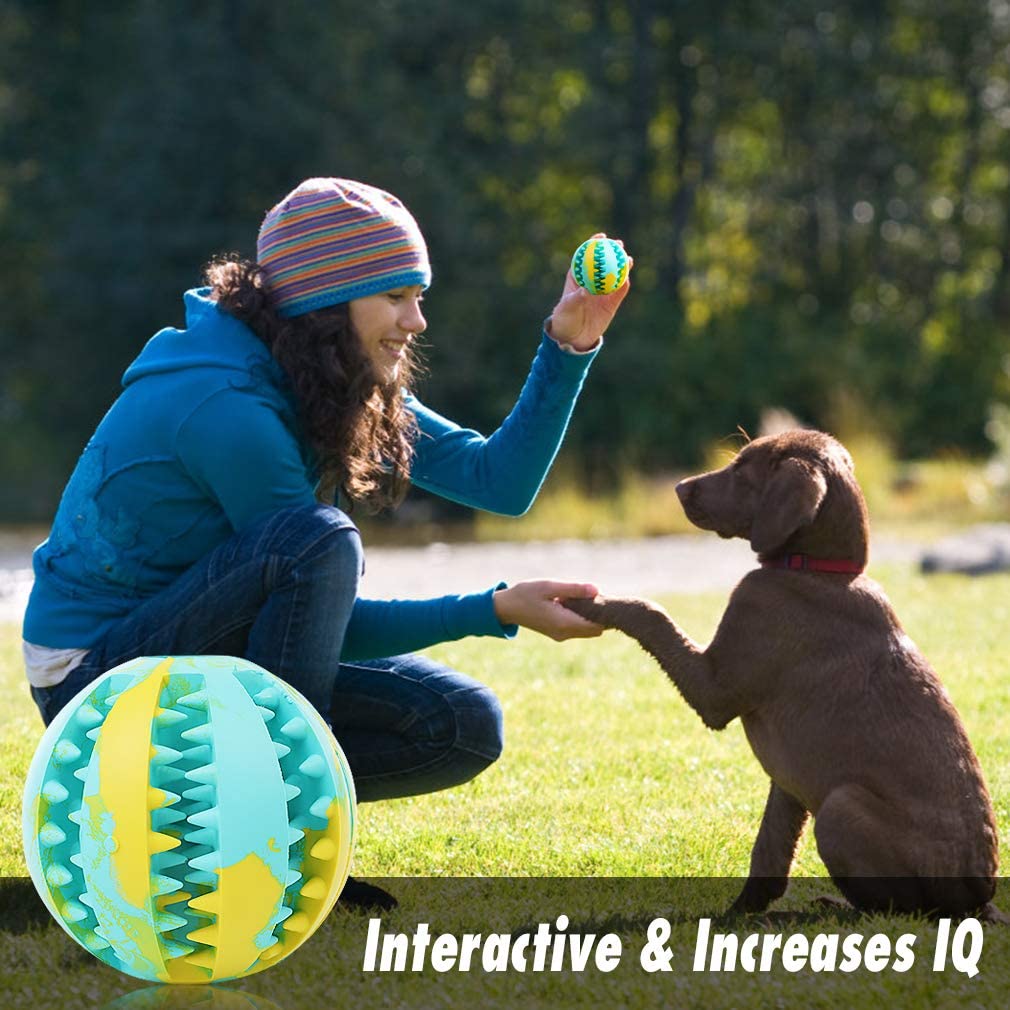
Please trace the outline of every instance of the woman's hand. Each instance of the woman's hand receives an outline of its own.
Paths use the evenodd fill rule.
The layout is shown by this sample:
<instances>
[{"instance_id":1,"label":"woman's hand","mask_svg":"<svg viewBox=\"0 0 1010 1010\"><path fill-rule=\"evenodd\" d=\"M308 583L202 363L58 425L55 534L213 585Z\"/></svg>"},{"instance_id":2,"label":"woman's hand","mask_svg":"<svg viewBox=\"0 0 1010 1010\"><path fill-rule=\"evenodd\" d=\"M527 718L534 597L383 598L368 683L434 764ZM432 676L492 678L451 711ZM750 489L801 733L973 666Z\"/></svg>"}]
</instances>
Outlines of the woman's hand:
<instances>
[{"instance_id":1,"label":"woman's hand","mask_svg":"<svg viewBox=\"0 0 1010 1010\"><path fill-rule=\"evenodd\" d=\"M564 607L560 601L567 599L591 599L598 595L597 587L589 584L568 583L545 580L519 582L508 588L495 591L493 598L496 616L501 624L514 624L525 627L558 641L574 638L586 638L600 636L604 628L584 619Z\"/></svg>"},{"instance_id":2,"label":"woman's hand","mask_svg":"<svg viewBox=\"0 0 1010 1010\"><path fill-rule=\"evenodd\" d=\"M567 275L561 298L552 313L548 326L548 333L559 343L567 344L577 351L588 351L596 345L609 325L630 288L630 275L633 261L629 256L629 278L620 288L608 295L594 295L578 285L571 271ZM596 233L593 238L607 237L602 233Z\"/></svg>"}]
</instances>

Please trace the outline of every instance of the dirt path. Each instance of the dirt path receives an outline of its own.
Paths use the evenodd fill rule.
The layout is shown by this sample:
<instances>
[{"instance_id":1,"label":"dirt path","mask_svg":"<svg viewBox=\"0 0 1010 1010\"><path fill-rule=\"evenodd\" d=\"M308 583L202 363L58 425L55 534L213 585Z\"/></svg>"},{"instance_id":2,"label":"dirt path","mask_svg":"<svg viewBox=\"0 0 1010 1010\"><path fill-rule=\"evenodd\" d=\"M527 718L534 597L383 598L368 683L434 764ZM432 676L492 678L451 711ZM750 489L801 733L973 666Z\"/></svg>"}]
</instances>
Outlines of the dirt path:
<instances>
[{"instance_id":1,"label":"dirt path","mask_svg":"<svg viewBox=\"0 0 1010 1010\"><path fill-rule=\"evenodd\" d=\"M421 548L374 547L366 550L366 570L361 591L368 598L413 598L480 590L500 580L511 583L532 577L594 582L605 593L652 595L730 588L754 563L752 552L744 541L723 541L708 535L686 535L634 540L589 541L567 540L520 543L450 544L435 543ZM20 622L31 585L30 554L38 535L0 533L0 622ZM873 545L873 562L910 562L919 557L922 546L912 543L885 540Z\"/></svg>"}]
</instances>

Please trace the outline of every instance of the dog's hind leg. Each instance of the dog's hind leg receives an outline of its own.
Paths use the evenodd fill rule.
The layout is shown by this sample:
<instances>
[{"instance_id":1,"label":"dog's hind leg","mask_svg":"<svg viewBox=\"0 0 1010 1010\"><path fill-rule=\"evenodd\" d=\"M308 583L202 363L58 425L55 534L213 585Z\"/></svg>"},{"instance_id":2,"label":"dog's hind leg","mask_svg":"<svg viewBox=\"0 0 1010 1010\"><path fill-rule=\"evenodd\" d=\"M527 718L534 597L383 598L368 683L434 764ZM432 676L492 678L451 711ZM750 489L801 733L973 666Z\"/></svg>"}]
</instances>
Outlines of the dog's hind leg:
<instances>
[{"instance_id":1,"label":"dog's hind leg","mask_svg":"<svg viewBox=\"0 0 1010 1010\"><path fill-rule=\"evenodd\" d=\"M729 910L733 913L764 911L771 902L782 896L787 886L789 871L797 844L808 816L808 811L793 797L772 782L760 829L751 854L749 876L742 891Z\"/></svg>"},{"instance_id":2,"label":"dog's hind leg","mask_svg":"<svg viewBox=\"0 0 1010 1010\"><path fill-rule=\"evenodd\" d=\"M951 875L946 877L930 876L923 878L922 883L926 907L922 910L939 917L959 917L970 915L987 922L1000 923L1010 922L992 903L996 888L996 882L993 876L957 876Z\"/></svg>"},{"instance_id":3,"label":"dog's hind leg","mask_svg":"<svg viewBox=\"0 0 1010 1010\"><path fill-rule=\"evenodd\" d=\"M990 903L995 891L995 879L990 875L967 876L955 857L941 858L939 866L951 866L948 875L937 874L936 851L944 852L937 838L926 839L870 791L856 785L834 789L817 813L815 827L818 850L837 887L852 904L863 911L909 913L939 916L977 915L987 921L1000 921L1003 915Z\"/></svg>"},{"instance_id":4,"label":"dog's hind leg","mask_svg":"<svg viewBox=\"0 0 1010 1010\"><path fill-rule=\"evenodd\" d=\"M911 913L931 911L927 888L916 872L915 839L908 824L897 823L893 813L884 802L868 790L858 785L847 785L833 789L816 813L814 831L819 854L836 886L853 905L863 911L900 912Z\"/></svg>"}]
</instances>

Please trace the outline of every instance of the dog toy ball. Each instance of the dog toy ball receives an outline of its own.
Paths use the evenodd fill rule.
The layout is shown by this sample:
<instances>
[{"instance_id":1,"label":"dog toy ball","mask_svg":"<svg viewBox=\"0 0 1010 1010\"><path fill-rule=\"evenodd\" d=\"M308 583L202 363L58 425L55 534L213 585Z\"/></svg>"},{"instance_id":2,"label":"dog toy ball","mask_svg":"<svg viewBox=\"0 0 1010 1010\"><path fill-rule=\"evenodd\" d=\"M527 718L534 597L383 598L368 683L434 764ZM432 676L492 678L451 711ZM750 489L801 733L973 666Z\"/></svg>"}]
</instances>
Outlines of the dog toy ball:
<instances>
[{"instance_id":1,"label":"dog toy ball","mask_svg":"<svg viewBox=\"0 0 1010 1010\"><path fill-rule=\"evenodd\" d=\"M620 288L627 278L629 261L624 249L616 242L607 238L592 238L581 244L573 256L571 267L574 278L579 285L595 295L608 294Z\"/></svg>"},{"instance_id":2,"label":"dog toy ball","mask_svg":"<svg viewBox=\"0 0 1010 1010\"><path fill-rule=\"evenodd\" d=\"M347 762L326 723L298 692L262 668L239 658L202 656L139 658L110 670L82 690L58 715L42 738L29 770L23 804L24 851L34 884L54 917L69 935L109 965L145 980L190 984L240 978L276 963L306 940L329 913L347 878L355 828L355 794Z\"/></svg>"}]
</instances>

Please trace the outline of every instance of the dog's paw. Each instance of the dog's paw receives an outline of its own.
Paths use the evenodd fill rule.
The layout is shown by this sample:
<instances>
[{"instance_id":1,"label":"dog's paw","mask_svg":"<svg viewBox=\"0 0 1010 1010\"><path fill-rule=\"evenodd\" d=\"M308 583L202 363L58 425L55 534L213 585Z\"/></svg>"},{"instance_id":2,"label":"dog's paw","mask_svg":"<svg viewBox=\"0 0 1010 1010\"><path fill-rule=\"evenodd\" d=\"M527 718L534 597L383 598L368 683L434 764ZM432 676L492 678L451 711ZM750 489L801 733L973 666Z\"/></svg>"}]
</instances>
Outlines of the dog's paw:
<instances>
[{"instance_id":1,"label":"dog's paw","mask_svg":"<svg viewBox=\"0 0 1010 1010\"><path fill-rule=\"evenodd\" d=\"M604 598L598 596L592 599L576 598L569 598L561 601L566 608L587 620L602 624L606 608Z\"/></svg>"},{"instance_id":2,"label":"dog's paw","mask_svg":"<svg viewBox=\"0 0 1010 1010\"><path fill-rule=\"evenodd\" d=\"M998 909L992 902L988 903L979 910L977 917L981 922L989 924L1010 925L1010 917Z\"/></svg>"},{"instance_id":3,"label":"dog's paw","mask_svg":"<svg viewBox=\"0 0 1010 1010\"><path fill-rule=\"evenodd\" d=\"M822 894L814 899L814 904L826 911L852 911L853 907L850 903L843 898L829 894Z\"/></svg>"}]
</instances>

